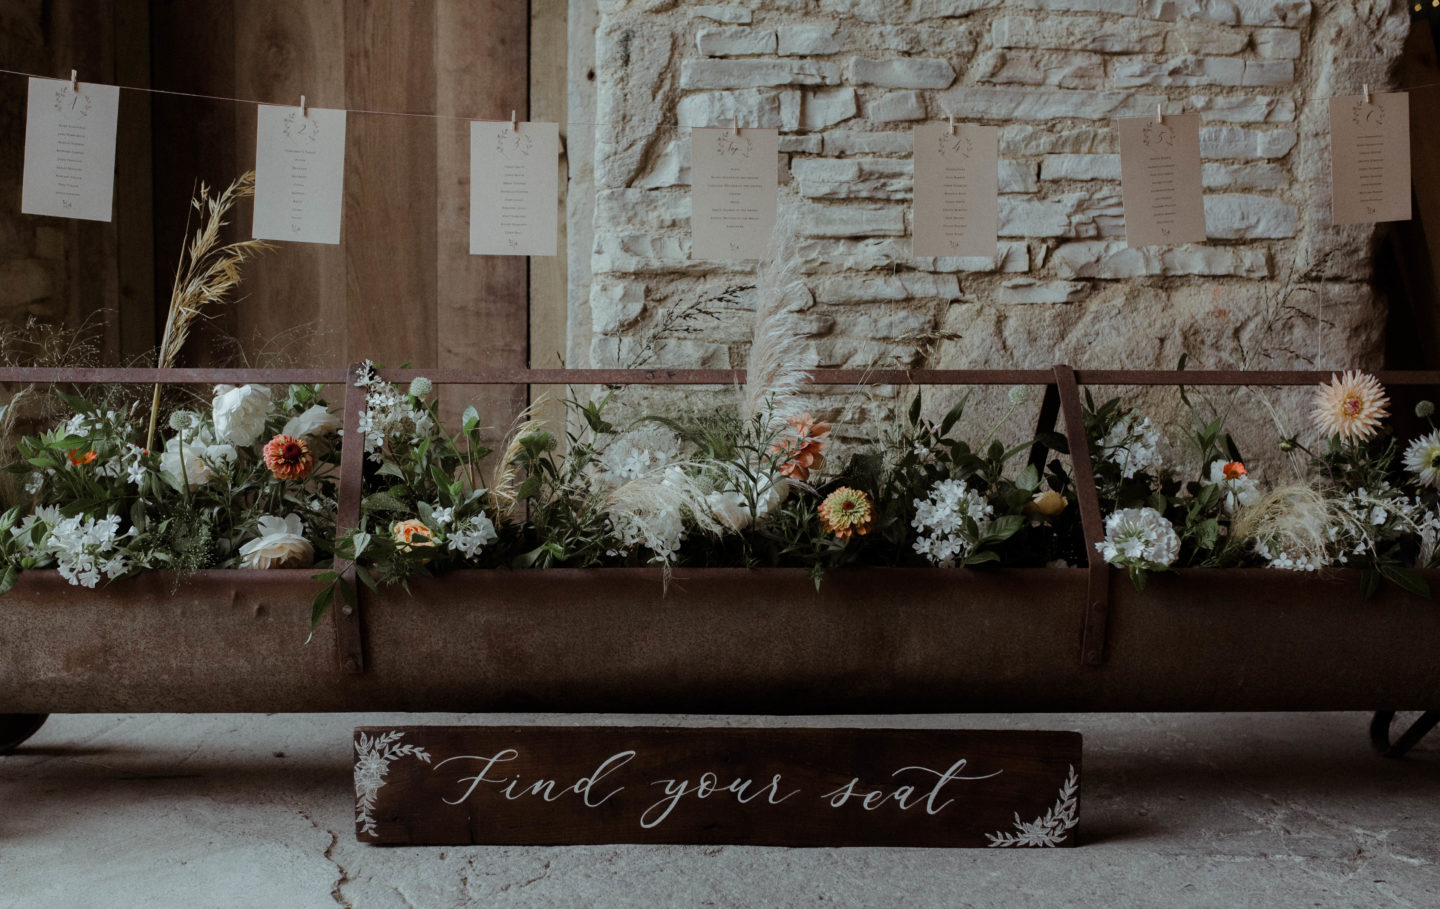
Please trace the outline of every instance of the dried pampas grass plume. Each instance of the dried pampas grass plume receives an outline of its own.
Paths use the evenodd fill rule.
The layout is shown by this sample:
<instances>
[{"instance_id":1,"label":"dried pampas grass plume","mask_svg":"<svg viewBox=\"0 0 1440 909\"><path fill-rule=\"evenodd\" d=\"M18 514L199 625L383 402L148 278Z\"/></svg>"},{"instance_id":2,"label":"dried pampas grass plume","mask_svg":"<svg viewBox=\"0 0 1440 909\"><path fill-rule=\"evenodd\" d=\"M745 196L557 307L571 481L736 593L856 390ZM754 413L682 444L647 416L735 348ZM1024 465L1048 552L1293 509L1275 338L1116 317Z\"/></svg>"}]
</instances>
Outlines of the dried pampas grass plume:
<instances>
[{"instance_id":1,"label":"dried pampas grass plume","mask_svg":"<svg viewBox=\"0 0 1440 909\"><path fill-rule=\"evenodd\" d=\"M796 249L799 230L796 206L784 207L773 228L770 242L771 256L757 266L756 306L752 339L748 358L742 417L747 418L767 412L777 425L804 410L796 399L809 382L808 367L804 361L803 336L793 310L786 303L793 293L806 290Z\"/></svg>"},{"instance_id":2,"label":"dried pampas grass plume","mask_svg":"<svg viewBox=\"0 0 1440 909\"><path fill-rule=\"evenodd\" d=\"M1322 566L1329 564L1333 529L1345 526L1351 519L1334 496L1309 483L1301 481L1275 488L1260 498L1256 503L1237 512L1231 528L1231 539L1238 543L1249 542L1264 546L1273 552L1283 553L1296 561Z\"/></svg>"},{"instance_id":3,"label":"dried pampas grass plume","mask_svg":"<svg viewBox=\"0 0 1440 909\"><path fill-rule=\"evenodd\" d=\"M516 503L516 494L518 490L519 456L523 448L521 440L545 428L545 420L535 417L548 404L548 395L541 394L513 420L508 442L494 470L488 495L491 510L497 523L510 522Z\"/></svg>"}]
</instances>

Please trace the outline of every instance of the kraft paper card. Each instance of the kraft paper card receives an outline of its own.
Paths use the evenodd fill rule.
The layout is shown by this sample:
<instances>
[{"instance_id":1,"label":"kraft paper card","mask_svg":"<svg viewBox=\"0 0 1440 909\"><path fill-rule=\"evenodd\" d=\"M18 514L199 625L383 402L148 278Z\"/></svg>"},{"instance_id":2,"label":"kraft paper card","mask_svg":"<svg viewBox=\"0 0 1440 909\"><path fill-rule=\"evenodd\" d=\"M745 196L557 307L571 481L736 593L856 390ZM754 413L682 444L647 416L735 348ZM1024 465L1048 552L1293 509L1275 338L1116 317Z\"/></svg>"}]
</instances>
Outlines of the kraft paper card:
<instances>
[{"instance_id":1,"label":"kraft paper card","mask_svg":"<svg viewBox=\"0 0 1440 909\"><path fill-rule=\"evenodd\" d=\"M925 124L914 127L914 222L913 255L919 257L981 256L993 258L997 252L998 210L998 128L993 126L957 125L953 135L948 124Z\"/></svg>"},{"instance_id":2,"label":"kraft paper card","mask_svg":"<svg viewBox=\"0 0 1440 909\"><path fill-rule=\"evenodd\" d=\"M533 122L516 123L472 122L470 127L471 149L470 180L470 254L550 256L557 255L559 189L558 184L559 132L557 123Z\"/></svg>"},{"instance_id":3,"label":"kraft paper card","mask_svg":"<svg viewBox=\"0 0 1440 909\"><path fill-rule=\"evenodd\" d=\"M1332 137L1332 207L1334 224L1339 225L1405 220L1411 219L1411 173L1408 94L1403 93L1371 94L1368 102L1363 94L1331 98L1330 117Z\"/></svg>"},{"instance_id":4,"label":"kraft paper card","mask_svg":"<svg viewBox=\"0 0 1440 909\"><path fill-rule=\"evenodd\" d=\"M253 237L263 239L332 244L339 244L342 211L346 117L345 110L260 105L258 112Z\"/></svg>"},{"instance_id":5,"label":"kraft paper card","mask_svg":"<svg viewBox=\"0 0 1440 909\"><path fill-rule=\"evenodd\" d=\"M778 130L757 128L694 128L692 132L692 259L755 259L765 256L776 215L778 199Z\"/></svg>"},{"instance_id":6,"label":"kraft paper card","mask_svg":"<svg viewBox=\"0 0 1440 909\"><path fill-rule=\"evenodd\" d=\"M78 92L70 81L29 78L21 209L22 213L109 222L112 217L114 168L119 99L119 87L80 82Z\"/></svg>"},{"instance_id":7,"label":"kraft paper card","mask_svg":"<svg viewBox=\"0 0 1440 909\"><path fill-rule=\"evenodd\" d=\"M1114 121L1120 140L1123 201L1127 242L1130 247L1153 245L1172 245L1204 241L1206 237L1199 138L1199 114L1166 115L1161 122L1154 117L1121 119Z\"/></svg>"}]
</instances>

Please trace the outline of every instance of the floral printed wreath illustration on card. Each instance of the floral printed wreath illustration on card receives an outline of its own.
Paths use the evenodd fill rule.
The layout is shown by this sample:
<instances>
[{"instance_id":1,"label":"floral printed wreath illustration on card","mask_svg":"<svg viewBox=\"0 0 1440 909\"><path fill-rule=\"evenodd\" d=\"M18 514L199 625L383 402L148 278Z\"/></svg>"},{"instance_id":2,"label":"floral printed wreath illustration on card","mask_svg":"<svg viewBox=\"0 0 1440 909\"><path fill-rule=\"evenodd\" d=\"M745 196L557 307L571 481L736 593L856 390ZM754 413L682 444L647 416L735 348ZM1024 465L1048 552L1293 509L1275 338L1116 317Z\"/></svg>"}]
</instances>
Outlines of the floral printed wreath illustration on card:
<instances>
[{"instance_id":1,"label":"floral printed wreath illustration on card","mask_svg":"<svg viewBox=\"0 0 1440 909\"><path fill-rule=\"evenodd\" d=\"M716 147L719 154L724 157L737 157L749 159L753 146L750 139L727 130L718 137Z\"/></svg>"},{"instance_id":2,"label":"floral printed wreath illustration on card","mask_svg":"<svg viewBox=\"0 0 1440 909\"><path fill-rule=\"evenodd\" d=\"M1163 147L1174 148L1175 142L1175 129L1167 124L1150 123L1145 126L1142 135L1142 142L1148 148L1159 148Z\"/></svg>"},{"instance_id":3,"label":"floral printed wreath illustration on card","mask_svg":"<svg viewBox=\"0 0 1440 909\"><path fill-rule=\"evenodd\" d=\"M80 93L67 84L55 93L54 109L63 114L80 117L87 117L93 105L93 99L87 94Z\"/></svg>"},{"instance_id":4,"label":"floral printed wreath illustration on card","mask_svg":"<svg viewBox=\"0 0 1440 909\"><path fill-rule=\"evenodd\" d=\"M956 158L969 159L973 149L973 141L969 136L944 134L939 138L939 153L942 158Z\"/></svg>"},{"instance_id":5,"label":"floral printed wreath illustration on card","mask_svg":"<svg viewBox=\"0 0 1440 909\"><path fill-rule=\"evenodd\" d=\"M513 129L504 129L497 136L495 151L502 157L509 159L529 158L533 150L534 142L530 136Z\"/></svg>"},{"instance_id":6,"label":"floral printed wreath illustration on card","mask_svg":"<svg viewBox=\"0 0 1440 909\"><path fill-rule=\"evenodd\" d=\"M1385 123L1385 106L1372 99L1361 99L1354 103L1352 109L1352 122L1358 127L1367 127L1382 128Z\"/></svg>"},{"instance_id":7,"label":"floral printed wreath illustration on card","mask_svg":"<svg viewBox=\"0 0 1440 909\"><path fill-rule=\"evenodd\" d=\"M291 111L284 119L282 127L283 134L287 139L296 140L303 140L312 143L317 142L320 129L318 121L313 117L303 114L299 111Z\"/></svg>"}]
</instances>

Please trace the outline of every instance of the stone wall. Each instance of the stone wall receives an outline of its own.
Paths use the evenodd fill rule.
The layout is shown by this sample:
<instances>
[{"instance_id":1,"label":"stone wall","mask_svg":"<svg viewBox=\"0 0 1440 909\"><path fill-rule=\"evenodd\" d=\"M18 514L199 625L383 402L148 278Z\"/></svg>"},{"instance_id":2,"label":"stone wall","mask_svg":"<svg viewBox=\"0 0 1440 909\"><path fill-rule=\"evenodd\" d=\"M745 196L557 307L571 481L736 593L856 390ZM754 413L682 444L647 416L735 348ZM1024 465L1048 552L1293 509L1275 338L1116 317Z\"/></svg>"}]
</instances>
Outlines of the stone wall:
<instances>
[{"instance_id":1,"label":"stone wall","mask_svg":"<svg viewBox=\"0 0 1440 909\"><path fill-rule=\"evenodd\" d=\"M1409 27L1404 4L1372 0L791 0L698 5L662 0L600 0L594 42L594 107L571 116L594 121L593 234L576 233L571 252L592 275L589 287L571 289L571 363L599 367L632 365L645 347L650 366L742 367L751 305L747 284L749 265L689 260L688 127L739 124L780 128L782 205L800 206L811 298L803 302L808 356L818 366L1042 367L1063 361L1079 366L1173 367L1183 351L1200 366L1379 365L1385 307L1369 285L1371 228L1329 226L1328 95L1384 87ZM1000 245L994 258L913 258L908 237L912 202L911 125L950 116L1000 126ZM1171 248L1126 248L1113 117L1153 115L1158 103L1167 112L1200 112L1208 243ZM691 332L657 331L688 308L702 305L716 315Z\"/></svg>"}]
</instances>

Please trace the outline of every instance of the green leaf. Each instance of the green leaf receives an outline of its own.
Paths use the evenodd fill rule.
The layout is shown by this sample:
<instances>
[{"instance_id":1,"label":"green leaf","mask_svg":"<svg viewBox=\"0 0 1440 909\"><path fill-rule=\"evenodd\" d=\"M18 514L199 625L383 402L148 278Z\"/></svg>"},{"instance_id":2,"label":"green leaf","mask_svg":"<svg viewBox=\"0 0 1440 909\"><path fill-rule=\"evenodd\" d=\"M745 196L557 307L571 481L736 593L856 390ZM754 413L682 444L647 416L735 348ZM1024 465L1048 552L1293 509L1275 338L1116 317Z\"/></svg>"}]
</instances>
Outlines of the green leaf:
<instances>
[{"instance_id":1,"label":"green leaf","mask_svg":"<svg viewBox=\"0 0 1440 909\"><path fill-rule=\"evenodd\" d=\"M377 492L365 497L362 503L362 511L367 513L372 512L407 513L411 510L403 501L386 492Z\"/></svg>"},{"instance_id":2,"label":"green leaf","mask_svg":"<svg viewBox=\"0 0 1440 909\"><path fill-rule=\"evenodd\" d=\"M432 510L428 503L422 501L417 503L417 512L422 523L431 528L435 528L435 523Z\"/></svg>"},{"instance_id":3,"label":"green leaf","mask_svg":"<svg viewBox=\"0 0 1440 909\"><path fill-rule=\"evenodd\" d=\"M1361 574L1361 590L1362 602L1369 601L1378 593L1383 580L1380 572L1372 568L1365 568Z\"/></svg>"},{"instance_id":4,"label":"green leaf","mask_svg":"<svg viewBox=\"0 0 1440 909\"><path fill-rule=\"evenodd\" d=\"M332 583L324 588L315 598L312 603L312 609L310 629L310 634L307 638L307 645L313 638L314 632L318 625L320 620L332 607L336 591L336 583Z\"/></svg>"},{"instance_id":5,"label":"green leaf","mask_svg":"<svg viewBox=\"0 0 1440 909\"><path fill-rule=\"evenodd\" d=\"M368 588L373 591L378 591L378 585L371 572L367 570L364 566L357 564L354 566L357 578Z\"/></svg>"},{"instance_id":6,"label":"green leaf","mask_svg":"<svg viewBox=\"0 0 1440 909\"><path fill-rule=\"evenodd\" d=\"M1033 465L1027 465L1017 477L1015 481L1016 486L1028 493L1033 493L1039 488L1040 482L1040 477L1038 472Z\"/></svg>"},{"instance_id":7,"label":"green leaf","mask_svg":"<svg viewBox=\"0 0 1440 909\"><path fill-rule=\"evenodd\" d=\"M96 412L97 408L87 400L77 395L67 393L57 388L56 393L67 405L78 413L83 414L90 414Z\"/></svg>"},{"instance_id":8,"label":"green leaf","mask_svg":"<svg viewBox=\"0 0 1440 909\"><path fill-rule=\"evenodd\" d=\"M1007 540L1022 528L1026 519L1021 515L1004 515L991 523L989 532L985 536L986 540L1001 541Z\"/></svg>"},{"instance_id":9,"label":"green leaf","mask_svg":"<svg viewBox=\"0 0 1440 909\"><path fill-rule=\"evenodd\" d=\"M911 426L918 425L922 408L922 392L918 389L908 409L908 420Z\"/></svg>"},{"instance_id":10,"label":"green leaf","mask_svg":"<svg viewBox=\"0 0 1440 909\"><path fill-rule=\"evenodd\" d=\"M468 434L473 432L480 426L480 417L475 407L472 405L466 407L462 414L462 428L464 432Z\"/></svg>"},{"instance_id":11,"label":"green leaf","mask_svg":"<svg viewBox=\"0 0 1440 909\"><path fill-rule=\"evenodd\" d=\"M13 588L18 580L19 570L15 564L11 563L6 565L3 573L0 573L0 595L3 595Z\"/></svg>"},{"instance_id":12,"label":"green leaf","mask_svg":"<svg viewBox=\"0 0 1440 909\"><path fill-rule=\"evenodd\" d=\"M541 477L537 475L529 475L521 484L516 493L516 501L522 501L526 500L537 494L541 487Z\"/></svg>"},{"instance_id":13,"label":"green leaf","mask_svg":"<svg viewBox=\"0 0 1440 909\"><path fill-rule=\"evenodd\" d=\"M993 551L986 550L972 554L964 559L960 564L964 566L971 566L988 563L997 563L1001 561L1000 556Z\"/></svg>"},{"instance_id":14,"label":"green leaf","mask_svg":"<svg viewBox=\"0 0 1440 909\"><path fill-rule=\"evenodd\" d=\"M1397 566L1387 565L1381 565L1379 570L1386 578L1404 590L1415 595L1426 598L1430 597L1429 585L1423 577L1411 570Z\"/></svg>"},{"instance_id":15,"label":"green leaf","mask_svg":"<svg viewBox=\"0 0 1440 909\"><path fill-rule=\"evenodd\" d=\"M949 432L962 416L971 393L967 391L965 395L947 412L942 421L940 432L942 436L947 435Z\"/></svg>"}]
</instances>

